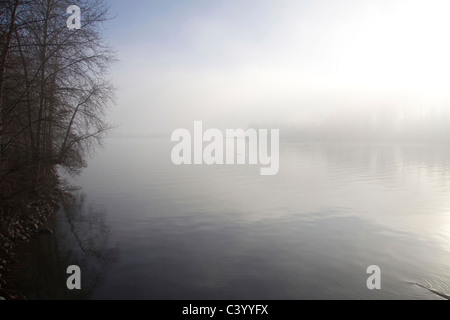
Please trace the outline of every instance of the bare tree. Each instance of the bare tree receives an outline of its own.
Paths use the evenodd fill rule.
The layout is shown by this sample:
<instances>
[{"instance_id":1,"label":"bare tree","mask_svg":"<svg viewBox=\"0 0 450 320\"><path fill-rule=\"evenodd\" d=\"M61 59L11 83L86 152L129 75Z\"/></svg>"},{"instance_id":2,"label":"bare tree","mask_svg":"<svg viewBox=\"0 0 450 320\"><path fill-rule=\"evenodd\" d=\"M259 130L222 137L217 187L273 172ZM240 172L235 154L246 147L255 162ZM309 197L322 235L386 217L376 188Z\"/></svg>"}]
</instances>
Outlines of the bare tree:
<instances>
[{"instance_id":1,"label":"bare tree","mask_svg":"<svg viewBox=\"0 0 450 320\"><path fill-rule=\"evenodd\" d=\"M16 0L12 1L2 0L0 3L1 8L0 11L0 39L2 47L0 54L0 114L1 116L3 108L4 86L7 60L11 47L12 38L14 34L20 0ZM2 138L1 133L3 126L3 117L0 116L0 158L1 160L3 152L2 143Z\"/></svg>"},{"instance_id":2,"label":"bare tree","mask_svg":"<svg viewBox=\"0 0 450 320\"><path fill-rule=\"evenodd\" d=\"M109 67L114 60L114 53L104 41L101 33L102 25L108 18L108 8L103 0L88 0L76 1L82 12L82 27L77 30L69 30L66 23L68 16L65 11L74 1L62 0L0 0L0 39L2 43L0 79L1 100L0 109L0 136L2 140L2 166L0 174L0 196L23 193L38 194L44 189L55 183L56 167L61 166L71 173L78 173L85 165L85 157L92 147L101 142L102 135L110 128L104 120L104 111L113 100L113 89L107 78ZM10 186L20 180L14 188Z\"/></svg>"}]
</instances>

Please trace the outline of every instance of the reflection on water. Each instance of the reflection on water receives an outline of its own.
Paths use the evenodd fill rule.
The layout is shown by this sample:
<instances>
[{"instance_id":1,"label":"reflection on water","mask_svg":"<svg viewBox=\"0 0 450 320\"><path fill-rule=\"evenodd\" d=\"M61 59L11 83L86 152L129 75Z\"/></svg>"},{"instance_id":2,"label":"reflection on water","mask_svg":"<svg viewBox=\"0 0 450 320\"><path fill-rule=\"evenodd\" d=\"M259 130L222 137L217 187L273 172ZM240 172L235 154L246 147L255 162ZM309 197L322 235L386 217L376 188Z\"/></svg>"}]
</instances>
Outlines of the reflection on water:
<instances>
[{"instance_id":1,"label":"reflection on water","mask_svg":"<svg viewBox=\"0 0 450 320\"><path fill-rule=\"evenodd\" d=\"M29 299L89 299L95 290L99 286L106 275L110 264L117 260L118 252L116 248L110 247L109 238L109 229L106 224L104 212L95 210L87 205L85 194L79 193L72 196L67 195L61 201L62 207L58 213L54 227L56 235L40 235L38 239L22 249L20 256L24 263L14 271L15 277L18 281L18 289ZM82 290L69 291L66 286L66 281L69 276L66 272L69 265L78 265L82 271Z\"/></svg>"},{"instance_id":2,"label":"reflection on water","mask_svg":"<svg viewBox=\"0 0 450 320\"><path fill-rule=\"evenodd\" d=\"M171 143L166 139L111 139L107 147L92 160L88 169L75 183L83 188L86 198L78 197L79 204L62 210L72 218L65 218L64 227L58 227L58 251L65 264L78 262L88 268L89 282L93 284L82 298L109 299L441 299L436 295L412 283L417 282L449 294L450 287L450 149L440 146L359 145L339 144L282 144L280 152L280 174L272 177L259 176L259 167L245 166L173 166L170 160ZM366 268L371 265L379 265L382 271L382 291L368 291ZM108 242L117 244L120 249L120 259L111 248ZM68 245L61 247L67 237L75 249ZM105 220L111 228L108 235Z\"/></svg>"}]
</instances>

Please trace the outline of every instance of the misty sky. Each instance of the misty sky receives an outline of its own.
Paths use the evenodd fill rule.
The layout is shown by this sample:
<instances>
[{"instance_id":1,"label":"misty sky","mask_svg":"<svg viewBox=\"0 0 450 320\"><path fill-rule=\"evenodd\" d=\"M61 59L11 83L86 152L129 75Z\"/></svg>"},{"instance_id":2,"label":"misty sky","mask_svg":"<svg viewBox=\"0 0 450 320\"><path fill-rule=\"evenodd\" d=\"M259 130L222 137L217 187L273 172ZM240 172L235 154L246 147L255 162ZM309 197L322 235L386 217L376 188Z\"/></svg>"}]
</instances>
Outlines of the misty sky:
<instances>
[{"instance_id":1,"label":"misty sky","mask_svg":"<svg viewBox=\"0 0 450 320\"><path fill-rule=\"evenodd\" d=\"M121 135L167 134L178 128L191 127L194 120L202 120L207 127L236 128L261 123L294 124L316 119L330 112L339 112L345 117L375 108L410 107L447 103L450 85L450 44L448 37L450 26L450 2L445 0L418 1L414 0L371 1L367 0L317 0L313 1L257 0L196 0L192 1L134 0L110 0L112 14L118 17L106 24L106 36L113 47L117 49L120 62L113 68L112 76L117 90L117 103L110 111L109 120L121 126L114 133Z\"/></svg>"}]
</instances>

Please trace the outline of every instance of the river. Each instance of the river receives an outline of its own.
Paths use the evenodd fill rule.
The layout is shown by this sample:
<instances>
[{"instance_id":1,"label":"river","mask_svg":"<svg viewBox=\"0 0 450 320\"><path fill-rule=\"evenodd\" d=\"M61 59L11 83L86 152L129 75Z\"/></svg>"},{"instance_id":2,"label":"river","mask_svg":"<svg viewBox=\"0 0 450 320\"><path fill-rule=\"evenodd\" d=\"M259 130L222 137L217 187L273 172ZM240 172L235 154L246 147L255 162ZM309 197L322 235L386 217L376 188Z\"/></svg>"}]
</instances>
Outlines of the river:
<instances>
[{"instance_id":1,"label":"river","mask_svg":"<svg viewBox=\"0 0 450 320\"><path fill-rule=\"evenodd\" d=\"M30 299L369 299L440 299L440 297L414 284L418 283L450 294L450 149L443 146L419 146L413 145L280 143L280 173L275 176L260 176L258 166L174 166L170 160L172 144L168 138L111 138L92 158L87 169L78 177L69 180L81 188L74 192L76 199L63 206L57 217L54 236L43 236L29 245L22 258L28 267L16 271L19 289ZM81 266L83 290L70 293L65 286L66 267L73 264ZM368 290L366 269L372 265L380 266L381 273L381 290Z\"/></svg>"}]
</instances>

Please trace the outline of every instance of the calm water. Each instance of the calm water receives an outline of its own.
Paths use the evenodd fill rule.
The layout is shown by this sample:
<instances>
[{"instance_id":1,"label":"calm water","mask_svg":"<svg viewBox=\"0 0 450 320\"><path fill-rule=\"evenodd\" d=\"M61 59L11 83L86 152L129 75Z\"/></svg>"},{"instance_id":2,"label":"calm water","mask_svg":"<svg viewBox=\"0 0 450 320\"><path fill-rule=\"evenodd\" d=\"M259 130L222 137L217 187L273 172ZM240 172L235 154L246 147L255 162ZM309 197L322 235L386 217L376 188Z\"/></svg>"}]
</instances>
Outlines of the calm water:
<instances>
[{"instance_id":1,"label":"calm water","mask_svg":"<svg viewBox=\"0 0 450 320\"><path fill-rule=\"evenodd\" d=\"M172 166L170 159L171 144L169 140L156 138L134 139L109 139L109 142L89 163L89 168L72 183L81 186L74 204L67 204L59 214L56 237L42 237L26 257L36 267L23 272L21 285L29 298L157 299L441 299L435 295L413 284L417 282L450 294L450 149L442 146L357 145L341 144L281 144L280 174L272 177L259 176L259 166ZM83 292L75 294L65 291L65 268L70 264L79 264L83 271ZM371 265L380 265L382 273L382 291L368 291L366 268Z\"/></svg>"}]
</instances>

